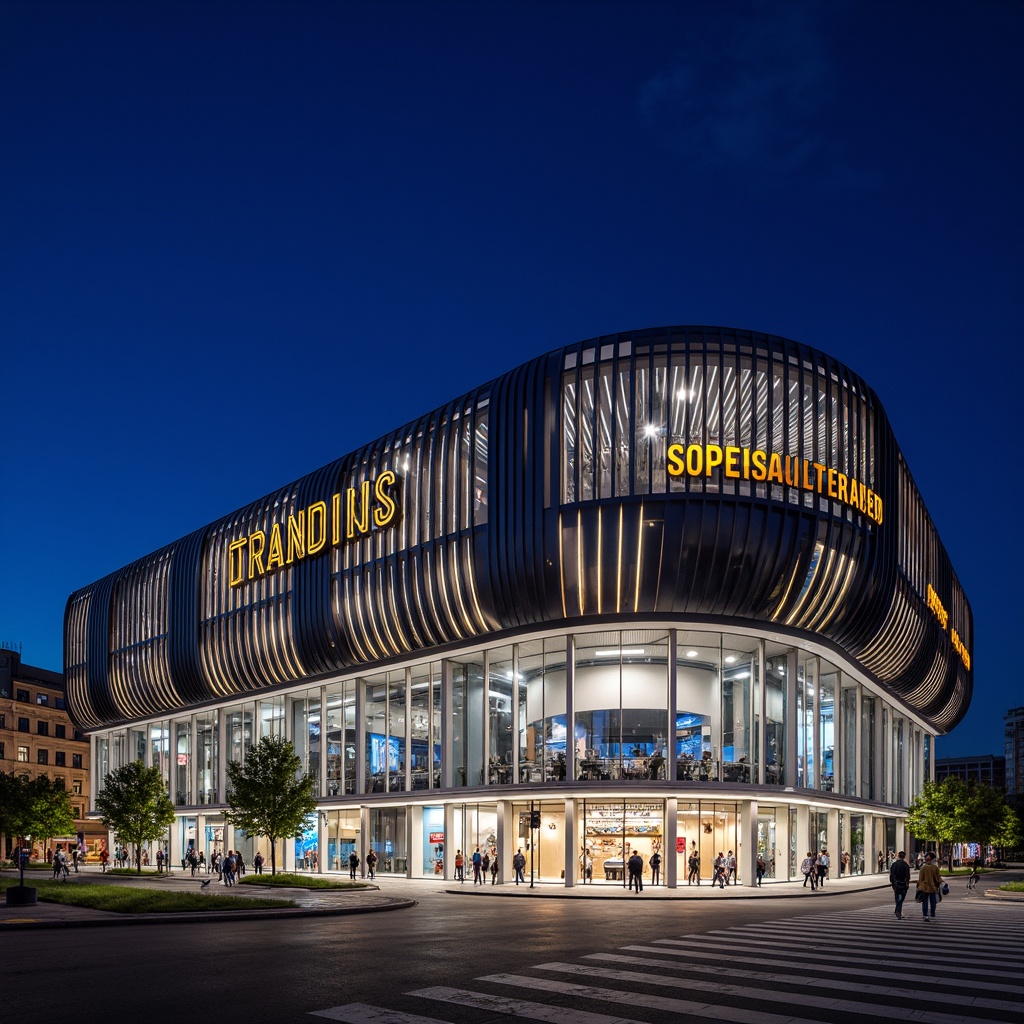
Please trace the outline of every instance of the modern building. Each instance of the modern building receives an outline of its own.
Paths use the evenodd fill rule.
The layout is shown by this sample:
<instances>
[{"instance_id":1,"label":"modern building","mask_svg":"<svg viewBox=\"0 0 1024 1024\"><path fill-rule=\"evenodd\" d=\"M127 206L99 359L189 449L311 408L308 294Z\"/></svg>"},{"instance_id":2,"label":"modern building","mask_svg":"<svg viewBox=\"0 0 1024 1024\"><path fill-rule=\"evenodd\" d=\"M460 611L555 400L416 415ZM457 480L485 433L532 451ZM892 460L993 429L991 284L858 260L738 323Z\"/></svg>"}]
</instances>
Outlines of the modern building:
<instances>
[{"instance_id":1,"label":"modern building","mask_svg":"<svg viewBox=\"0 0 1024 1024\"><path fill-rule=\"evenodd\" d=\"M752 884L759 852L772 878L794 878L805 852L828 847L835 870L872 871L903 844L906 804L934 772L934 740L961 720L972 696L971 610L876 395L858 375L820 351L775 336L720 328L674 327L600 337L543 355L71 595L65 619L65 665L71 714L91 735L95 782L130 758L161 767L179 814L169 838L173 861L191 845L254 852L254 841L225 825L225 768L263 735L287 736L316 782L319 806L304 837L283 849L284 863L332 871L373 848L383 873L452 877L455 851L488 850L506 880L520 848L541 881L578 885L589 862L597 882L620 879L628 855L661 853L666 884L685 884L693 852L706 879L718 853L735 852L741 881Z\"/></svg>"},{"instance_id":2,"label":"modern building","mask_svg":"<svg viewBox=\"0 0 1024 1024\"><path fill-rule=\"evenodd\" d=\"M41 775L49 776L69 791L71 805L76 821L75 836L50 837L57 841L76 842L95 853L107 835L98 822L86 818L90 803L90 748L88 739L72 722L66 709L63 680L61 674L22 663L20 650L8 645L0 649L0 771L11 772L31 779Z\"/></svg>"},{"instance_id":3,"label":"modern building","mask_svg":"<svg viewBox=\"0 0 1024 1024\"><path fill-rule=\"evenodd\" d=\"M967 782L977 783L993 788L1004 789L1006 782L1006 759L999 755L978 755L980 756L940 758L936 758L936 781L940 782L947 777L955 777Z\"/></svg>"},{"instance_id":4,"label":"modern building","mask_svg":"<svg viewBox=\"0 0 1024 1024\"><path fill-rule=\"evenodd\" d=\"M1005 729L1005 778L1007 795L1014 796L1024 795L1024 707L1019 707L1014 709L1010 709L1004 717Z\"/></svg>"}]
</instances>

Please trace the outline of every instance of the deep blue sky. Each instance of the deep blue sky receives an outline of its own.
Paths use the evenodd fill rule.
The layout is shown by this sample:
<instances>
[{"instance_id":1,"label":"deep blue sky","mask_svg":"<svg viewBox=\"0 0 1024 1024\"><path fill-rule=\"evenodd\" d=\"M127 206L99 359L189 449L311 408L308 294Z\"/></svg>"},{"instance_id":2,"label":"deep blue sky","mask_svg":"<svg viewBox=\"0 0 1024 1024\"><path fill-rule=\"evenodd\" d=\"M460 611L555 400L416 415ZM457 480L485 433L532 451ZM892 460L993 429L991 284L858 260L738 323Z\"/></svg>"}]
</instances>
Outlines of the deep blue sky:
<instances>
[{"instance_id":1,"label":"deep blue sky","mask_svg":"<svg viewBox=\"0 0 1024 1024\"><path fill-rule=\"evenodd\" d=\"M1004 711L1024 703L1017 662L1021 607L1021 384L1024 5L1011 0L948 2L601 2L112 2L8 0L0 10L0 348L3 370L0 640L21 642L26 663L61 669L63 606L69 593L543 351L598 334L669 324L717 324L776 333L829 351L876 388L974 609L976 686L970 715L940 746L939 755L1001 752Z\"/></svg>"}]
</instances>

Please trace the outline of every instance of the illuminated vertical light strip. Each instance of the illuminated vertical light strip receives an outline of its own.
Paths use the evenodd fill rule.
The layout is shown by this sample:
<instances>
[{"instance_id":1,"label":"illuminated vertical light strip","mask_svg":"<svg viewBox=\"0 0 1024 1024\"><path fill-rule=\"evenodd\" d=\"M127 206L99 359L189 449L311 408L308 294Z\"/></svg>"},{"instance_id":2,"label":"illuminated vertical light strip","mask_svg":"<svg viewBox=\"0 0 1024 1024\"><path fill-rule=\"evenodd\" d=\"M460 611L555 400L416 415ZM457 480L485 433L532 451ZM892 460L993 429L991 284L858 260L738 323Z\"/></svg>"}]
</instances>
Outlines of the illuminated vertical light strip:
<instances>
[{"instance_id":1,"label":"illuminated vertical light strip","mask_svg":"<svg viewBox=\"0 0 1024 1024\"><path fill-rule=\"evenodd\" d=\"M453 594L467 635L472 635L475 631L473 625L460 583L464 580L466 575L465 571L460 571L458 541L457 537L452 537L448 544L448 556L450 560L450 577L453 581Z\"/></svg>"},{"instance_id":2,"label":"illuminated vertical light strip","mask_svg":"<svg viewBox=\"0 0 1024 1024\"><path fill-rule=\"evenodd\" d=\"M449 546L446 542L442 542L443 550L436 559L439 589L447 617L448 624L455 634L455 639L463 639L464 635L460 629L458 621L454 613L448 587L448 574L446 574L446 556L449 552Z\"/></svg>"},{"instance_id":3,"label":"illuminated vertical light strip","mask_svg":"<svg viewBox=\"0 0 1024 1024\"><path fill-rule=\"evenodd\" d=\"M398 585L396 578L396 564L393 554L388 560L385 569L389 577L385 589L391 617L392 624L398 636L402 653L411 653L413 648L401 627L400 617L397 606L396 594Z\"/></svg>"},{"instance_id":4,"label":"illuminated vertical light strip","mask_svg":"<svg viewBox=\"0 0 1024 1024\"><path fill-rule=\"evenodd\" d=\"M793 570L788 583L782 596L776 606L768 617L773 620L777 618L781 611L785 606L799 571L800 565L799 559L797 559L794 564Z\"/></svg>"},{"instance_id":5,"label":"illuminated vertical light strip","mask_svg":"<svg viewBox=\"0 0 1024 1024\"><path fill-rule=\"evenodd\" d=\"M599 505L597 511L597 556L596 560L597 568L597 613L603 615L603 510Z\"/></svg>"},{"instance_id":6,"label":"illuminated vertical light strip","mask_svg":"<svg viewBox=\"0 0 1024 1024\"><path fill-rule=\"evenodd\" d=\"M462 542L464 546L465 577L468 583L470 593L477 619L478 627L476 631L478 633L498 628L498 622L489 623L480 604L475 575L475 566L470 538L466 537ZM564 605L564 592L563 594L563 607Z\"/></svg>"},{"instance_id":7,"label":"illuminated vertical light strip","mask_svg":"<svg viewBox=\"0 0 1024 1024\"><path fill-rule=\"evenodd\" d=\"M817 541L814 547L814 551L817 557L813 566L807 574L800 594L794 607L785 620L785 625L793 625L796 621L805 607L810 603L813 612L814 604L814 596L812 592L816 582L823 571L823 563L831 565L833 553L830 549L827 559L822 559L822 552L824 548L823 542Z\"/></svg>"},{"instance_id":8,"label":"illuminated vertical light strip","mask_svg":"<svg viewBox=\"0 0 1024 1024\"><path fill-rule=\"evenodd\" d=\"M565 571L564 544L564 511L560 509L558 515L558 545L559 571L562 611L563 618L568 618L567 605Z\"/></svg>"},{"instance_id":9,"label":"illuminated vertical light strip","mask_svg":"<svg viewBox=\"0 0 1024 1024\"><path fill-rule=\"evenodd\" d=\"M577 598L580 616L585 614L586 600L586 585L585 568L583 552L583 526L582 511L578 509L577 514L576 546L577 574Z\"/></svg>"},{"instance_id":10,"label":"illuminated vertical light strip","mask_svg":"<svg viewBox=\"0 0 1024 1024\"><path fill-rule=\"evenodd\" d=\"M368 653L356 628L353 610L354 597L352 583L351 568L339 577L339 586L338 591L339 609L344 625L344 630L348 637L351 645L357 653L361 661L369 661Z\"/></svg>"},{"instance_id":11,"label":"illuminated vertical light strip","mask_svg":"<svg viewBox=\"0 0 1024 1024\"><path fill-rule=\"evenodd\" d=\"M363 566L362 575L364 584L363 591L363 605L366 615L366 619L371 628L378 647L377 658L394 652L390 647L381 630L386 627L379 612L381 611L380 594L377 585L377 571L372 563Z\"/></svg>"},{"instance_id":12,"label":"illuminated vertical light strip","mask_svg":"<svg viewBox=\"0 0 1024 1024\"><path fill-rule=\"evenodd\" d=\"M641 586L642 566L642 559L644 516L644 511L643 502L641 502L638 526L636 569L635 575L636 579L633 611L637 614L639 607L639 599Z\"/></svg>"},{"instance_id":13,"label":"illuminated vertical light strip","mask_svg":"<svg viewBox=\"0 0 1024 1024\"><path fill-rule=\"evenodd\" d=\"M623 506L620 503L619 508L618 541L617 546L616 608L615 606L615 614L617 614L621 608L622 578L623 542L624 514Z\"/></svg>"},{"instance_id":14,"label":"illuminated vertical light strip","mask_svg":"<svg viewBox=\"0 0 1024 1024\"><path fill-rule=\"evenodd\" d=\"M387 604L387 596L390 588L386 585L385 576L385 566L379 565L376 571L377 597L377 603L381 625L387 636L389 650L393 654L402 653L403 647L397 640L391 628L390 622L391 618Z\"/></svg>"},{"instance_id":15,"label":"illuminated vertical light strip","mask_svg":"<svg viewBox=\"0 0 1024 1024\"><path fill-rule=\"evenodd\" d=\"M435 642L441 640L448 639L447 632L438 610L432 583L433 573L431 569L433 558L433 552L429 549L423 548L423 563L424 569L423 573L424 591L426 596L435 635Z\"/></svg>"}]
</instances>

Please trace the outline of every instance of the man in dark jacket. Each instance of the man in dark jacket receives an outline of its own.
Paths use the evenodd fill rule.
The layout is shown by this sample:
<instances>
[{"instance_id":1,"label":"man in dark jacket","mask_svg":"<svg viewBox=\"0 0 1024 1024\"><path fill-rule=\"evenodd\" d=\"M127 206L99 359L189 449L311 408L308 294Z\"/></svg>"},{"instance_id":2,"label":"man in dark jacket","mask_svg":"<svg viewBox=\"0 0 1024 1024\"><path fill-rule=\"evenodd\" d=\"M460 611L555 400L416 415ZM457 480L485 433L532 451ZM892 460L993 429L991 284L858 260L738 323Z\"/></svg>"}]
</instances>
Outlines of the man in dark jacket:
<instances>
[{"instance_id":1,"label":"man in dark jacket","mask_svg":"<svg viewBox=\"0 0 1024 1024\"><path fill-rule=\"evenodd\" d=\"M909 865L906 861L905 851L900 851L890 867L889 877L895 896L895 915L898 920L902 920L902 905L909 889L911 874Z\"/></svg>"},{"instance_id":2,"label":"man in dark jacket","mask_svg":"<svg viewBox=\"0 0 1024 1024\"><path fill-rule=\"evenodd\" d=\"M634 852L627 861L627 866L629 878L629 889L633 890L635 885L635 891L639 894L643 889L643 884L642 875L644 864L643 859L638 853Z\"/></svg>"}]
</instances>

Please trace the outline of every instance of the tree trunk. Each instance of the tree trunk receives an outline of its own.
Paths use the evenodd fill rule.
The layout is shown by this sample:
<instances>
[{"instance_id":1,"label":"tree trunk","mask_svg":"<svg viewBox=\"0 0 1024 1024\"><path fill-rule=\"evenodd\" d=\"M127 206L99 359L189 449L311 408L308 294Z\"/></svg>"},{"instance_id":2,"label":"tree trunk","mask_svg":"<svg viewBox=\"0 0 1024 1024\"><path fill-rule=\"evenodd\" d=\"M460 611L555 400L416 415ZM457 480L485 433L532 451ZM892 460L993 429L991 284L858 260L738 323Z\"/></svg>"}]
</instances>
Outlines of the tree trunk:
<instances>
[{"instance_id":1,"label":"tree trunk","mask_svg":"<svg viewBox=\"0 0 1024 1024\"><path fill-rule=\"evenodd\" d=\"M272 876L276 876L276 841L275 837L267 836L271 844L271 872Z\"/></svg>"}]
</instances>

